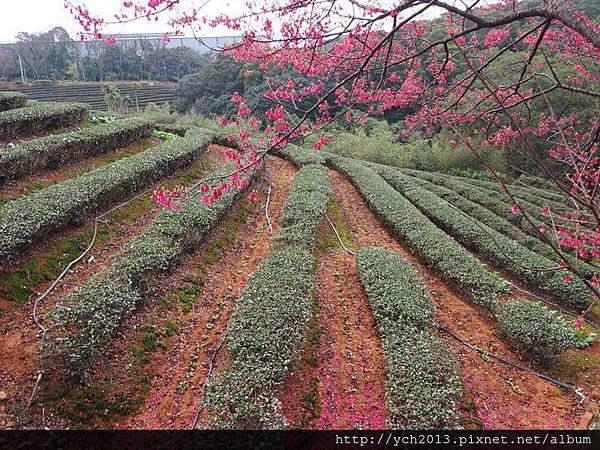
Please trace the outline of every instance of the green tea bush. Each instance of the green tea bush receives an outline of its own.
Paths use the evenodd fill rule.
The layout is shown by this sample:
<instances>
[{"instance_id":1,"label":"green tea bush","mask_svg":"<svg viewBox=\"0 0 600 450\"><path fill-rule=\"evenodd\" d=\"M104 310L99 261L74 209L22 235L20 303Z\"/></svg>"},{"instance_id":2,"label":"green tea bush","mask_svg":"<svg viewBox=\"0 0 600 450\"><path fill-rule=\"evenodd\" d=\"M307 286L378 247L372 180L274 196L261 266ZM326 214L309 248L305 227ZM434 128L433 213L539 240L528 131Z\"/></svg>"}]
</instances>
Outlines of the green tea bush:
<instances>
[{"instance_id":1,"label":"green tea bush","mask_svg":"<svg viewBox=\"0 0 600 450\"><path fill-rule=\"evenodd\" d=\"M474 303L482 305L495 315L498 304L497 294L508 289L506 282L493 274L472 255L453 239L441 230L401 194L393 188L376 172L355 161L337 157L329 157L329 163L339 171L346 175L349 179L362 194L374 212L387 225L397 238L404 242L424 263L449 284L470 297ZM514 333L511 337L516 343L524 336ZM549 345L553 345L554 337L550 336ZM500 327L503 319L497 317ZM538 352L531 356L538 357Z\"/></svg>"},{"instance_id":2,"label":"green tea bush","mask_svg":"<svg viewBox=\"0 0 600 450\"><path fill-rule=\"evenodd\" d=\"M475 188L471 185L470 180L461 181L457 178L451 178L441 174L407 169L400 169L401 173L416 177L450 189L462 195L468 199L483 206L503 218L516 225L531 236L539 239L539 234L537 230L540 226L545 226L544 222L536 218L534 214L530 214L530 218L535 227L531 227L527 221L522 220L522 216L513 214L511 210L513 205L509 202L506 194L504 194L484 188ZM541 211L539 207L523 202L523 206L527 208L529 212Z\"/></svg>"},{"instance_id":3,"label":"green tea bush","mask_svg":"<svg viewBox=\"0 0 600 450\"><path fill-rule=\"evenodd\" d=\"M46 103L44 102L26 106L21 108L0 112L0 141L6 141L14 138L25 137L38 133L45 132L64 127L80 124L86 120L90 109L87 105L76 103Z\"/></svg>"},{"instance_id":4,"label":"green tea bush","mask_svg":"<svg viewBox=\"0 0 600 450\"><path fill-rule=\"evenodd\" d=\"M52 234L66 227L82 223L91 216L155 183L159 180L190 164L202 155L212 141L212 135L197 133L192 136L164 143L135 155L101 167L77 177L51 186L7 203L0 208L0 265L8 264L33 244L47 238Z\"/></svg>"},{"instance_id":5,"label":"green tea bush","mask_svg":"<svg viewBox=\"0 0 600 450\"><path fill-rule=\"evenodd\" d=\"M313 250L316 231L325 213L327 201L330 194L330 186L327 167L320 165L310 164L303 167L296 173L285 204L280 221L283 229L273 240L280 246L298 245Z\"/></svg>"},{"instance_id":6,"label":"green tea bush","mask_svg":"<svg viewBox=\"0 0 600 450\"><path fill-rule=\"evenodd\" d=\"M436 334L433 327L432 317L434 309L417 272L402 256L395 252L368 246L358 251L356 260L359 274L370 302L381 336L384 356L387 364L387 391L386 400L389 412L388 427L392 429L445 429L458 427L457 405L462 392L462 387L460 375L445 344Z\"/></svg>"},{"instance_id":7,"label":"green tea bush","mask_svg":"<svg viewBox=\"0 0 600 450\"><path fill-rule=\"evenodd\" d=\"M514 224L479 204L471 201L462 195L452 190L425 180L406 175L409 177L410 181L420 186L442 198L455 207L472 217L501 233L505 236L518 242L532 251L553 261L558 265L563 262L550 245L524 232ZM598 270L585 262L568 254L564 256L576 267L590 279ZM382 170L386 171L389 169L382 166L371 167L383 176Z\"/></svg>"},{"instance_id":8,"label":"green tea bush","mask_svg":"<svg viewBox=\"0 0 600 450\"><path fill-rule=\"evenodd\" d=\"M521 299L517 299L499 303L496 309L496 316L498 320L500 329L504 335L514 342L526 352L545 364L549 364L564 351L575 345L575 331L558 312L549 309L536 302Z\"/></svg>"},{"instance_id":9,"label":"green tea bush","mask_svg":"<svg viewBox=\"0 0 600 450\"><path fill-rule=\"evenodd\" d=\"M121 147L127 147L142 139L150 136L154 123L148 120L138 119L125 119L85 129L62 134L49 136L25 142L12 148L0 149L0 186L6 181L29 175L43 169L55 169L67 164L79 161L86 158L106 153Z\"/></svg>"},{"instance_id":10,"label":"green tea bush","mask_svg":"<svg viewBox=\"0 0 600 450\"><path fill-rule=\"evenodd\" d=\"M93 277L89 281L61 300L51 315L57 337L53 350L68 360L70 370L73 375L81 376L94 358L100 355L123 321L141 302L151 294L158 284L161 276L172 269L187 254L200 244L228 211L242 191L238 189L233 189L208 206L196 201L182 202L181 211L162 210L152 223L122 249L106 270ZM227 174L233 167L227 166L215 172L214 176ZM249 175L252 180L258 172L256 168Z\"/></svg>"},{"instance_id":11,"label":"green tea bush","mask_svg":"<svg viewBox=\"0 0 600 450\"><path fill-rule=\"evenodd\" d=\"M449 284L468 296L476 303L488 307L493 307L498 293L506 290L506 283L491 274L489 270L452 238L442 231L405 198L385 181L379 174L356 161L339 157L329 157L329 163L337 170L345 175L361 193L373 211L389 228L399 240L403 242L428 266Z\"/></svg>"},{"instance_id":12,"label":"green tea bush","mask_svg":"<svg viewBox=\"0 0 600 450\"><path fill-rule=\"evenodd\" d=\"M191 128L188 126L180 125L176 124L172 124L158 123L155 127L157 131L165 132L173 134L180 136L185 136L186 132Z\"/></svg>"},{"instance_id":13,"label":"green tea bush","mask_svg":"<svg viewBox=\"0 0 600 450\"><path fill-rule=\"evenodd\" d=\"M211 418L211 427L232 429L283 428L287 424L276 392L294 361L303 343L311 310L314 279L312 272L313 256L308 250L298 247L291 247L278 250L263 262L236 303L233 319L225 339L225 344L231 359L231 365L216 375L208 386L206 397L206 407Z\"/></svg>"},{"instance_id":14,"label":"green tea bush","mask_svg":"<svg viewBox=\"0 0 600 450\"><path fill-rule=\"evenodd\" d=\"M557 186L552 182L548 180L526 174L522 174L516 179L515 184L519 185L523 184L527 186L543 190L545 192L552 194L556 194L555 190L557 189Z\"/></svg>"},{"instance_id":15,"label":"green tea bush","mask_svg":"<svg viewBox=\"0 0 600 450\"><path fill-rule=\"evenodd\" d=\"M310 164L318 164L325 165L326 161L324 156L320 150L308 149L294 145L289 144L283 149L276 152L277 155L290 161L297 166L300 167Z\"/></svg>"},{"instance_id":16,"label":"green tea bush","mask_svg":"<svg viewBox=\"0 0 600 450\"><path fill-rule=\"evenodd\" d=\"M564 304L579 310L585 309L593 300L593 295L582 281L575 279L568 283L563 283L563 277L572 275L567 270L548 270L556 266L555 262L532 251L478 220L460 213L444 199L413 182L411 178L392 169L380 169L381 175L396 189L433 222L465 246L473 250L511 275L523 281L537 290L551 295Z\"/></svg>"},{"instance_id":17,"label":"green tea bush","mask_svg":"<svg viewBox=\"0 0 600 450\"><path fill-rule=\"evenodd\" d=\"M303 344L311 312L314 277L313 271L314 257L313 253L314 235L326 209L330 190L327 168L321 166L309 165L301 168L296 174L282 212L280 237L276 237L277 247L273 254L263 262L236 303L230 327L224 341L232 363L215 376L207 388L206 403L212 428L254 429L259 428L281 428L288 425L276 393L291 365L297 360L298 353Z\"/></svg>"},{"instance_id":18,"label":"green tea bush","mask_svg":"<svg viewBox=\"0 0 600 450\"><path fill-rule=\"evenodd\" d=\"M27 102L27 97L25 94L16 92L0 92L0 112L15 109L24 107Z\"/></svg>"},{"instance_id":19,"label":"green tea bush","mask_svg":"<svg viewBox=\"0 0 600 450\"><path fill-rule=\"evenodd\" d=\"M515 197L521 201L525 201L540 208L547 206L551 207L555 211L563 211L568 205L568 201L564 196L548 191L540 189L535 189L513 184L507 184L508 189ZM510 202L510 199L501 185L496 180L474 180L472 179L466 180L462 177L448 175L450 178L469 183L474 186L483 188L500 193Z\"/></svg>"}]
</instances>

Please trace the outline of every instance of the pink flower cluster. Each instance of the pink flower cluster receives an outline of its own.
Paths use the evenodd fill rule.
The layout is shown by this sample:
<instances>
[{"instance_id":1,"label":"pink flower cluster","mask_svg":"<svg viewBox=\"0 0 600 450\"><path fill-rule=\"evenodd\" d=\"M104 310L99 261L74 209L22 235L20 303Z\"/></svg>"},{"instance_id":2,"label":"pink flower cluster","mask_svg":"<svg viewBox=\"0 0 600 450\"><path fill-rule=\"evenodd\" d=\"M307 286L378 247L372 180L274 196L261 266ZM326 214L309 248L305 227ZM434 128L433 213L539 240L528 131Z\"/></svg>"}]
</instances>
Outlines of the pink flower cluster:
<instances>
[{"instance_id":1,"label":"pink flower cluster","mask_svg":"<svg viewBox=\"0 0 600 450\"><path fill-rule=\"evenodd\" d=\"M167 209L174 211L180 211L182 208L181 202L185 202L188 200L186 196L186 192L184 188L179 186L172 190L168 190L161 187L155 190L151 196L152 201Z\"/></svg>"}]
</instances>

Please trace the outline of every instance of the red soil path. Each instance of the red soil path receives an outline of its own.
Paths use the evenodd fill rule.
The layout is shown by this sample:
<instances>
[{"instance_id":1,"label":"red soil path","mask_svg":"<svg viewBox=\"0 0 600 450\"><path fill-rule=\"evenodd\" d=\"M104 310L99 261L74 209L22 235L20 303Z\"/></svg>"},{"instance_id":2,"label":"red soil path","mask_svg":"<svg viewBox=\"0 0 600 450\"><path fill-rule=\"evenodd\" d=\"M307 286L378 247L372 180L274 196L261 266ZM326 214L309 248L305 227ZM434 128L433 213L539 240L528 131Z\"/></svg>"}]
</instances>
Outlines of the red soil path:
<instances>
[{"instance_id":1,"label":"red soil path","mask_svg":"<svg viewBox=\"0 0 600 450\"><path fill-rule=\"evenodd\" d=\"M322 406L321 414L314 425L319 429L384 429L387 412L385 398L386 369L380 339L367 297L359 278L354 257L340 249L335 249L322 256L318 261L317 284L316 295L319 308L318 320L323 332L320 355L319 381Z\"/></svg>"}]
</instances>

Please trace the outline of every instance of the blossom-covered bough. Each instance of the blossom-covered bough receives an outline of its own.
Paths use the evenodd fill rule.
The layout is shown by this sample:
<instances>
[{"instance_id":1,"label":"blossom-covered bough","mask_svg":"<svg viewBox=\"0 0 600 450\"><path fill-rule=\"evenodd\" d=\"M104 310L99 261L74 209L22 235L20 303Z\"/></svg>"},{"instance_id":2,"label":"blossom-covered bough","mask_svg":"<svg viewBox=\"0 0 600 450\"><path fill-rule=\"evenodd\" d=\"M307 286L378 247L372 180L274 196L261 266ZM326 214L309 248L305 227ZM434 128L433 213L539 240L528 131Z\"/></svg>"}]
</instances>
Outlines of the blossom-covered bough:
<instances>
[{"instance_id":1,"label":"blossom-covered bough","mask_svg":"<svg viewBox=\"0 0 600 450\"><path fill-rule=\"evenodd\" d=\"M221 119L237 126L237 139L242 152L230 152L238 167L225 184L241 184L243 175L270 152L316 134L314 146L318 150L331 139L326 126L336 121L350 126L390 110L405 110L406 133L418 132L429 136L444 128L453 134L455 142L471 149L496 178L514 205L512 210L532 225L540 219L540 212L526 209L513 191L487 162L488 152L517 151L553 184L566 208L545 208L541 214L547 225L539 228L539 237L553 247L564 263L548 270L567 268L599 297L598 278L582 275L568 253L585 260L600 257L600 214L598 196L600 169L598 142L600 134L599 97L600 26L587 17L573 0L484 1L480 0L249 0L244 3L244 14L208 16L208 0L139 0L122 2L111 20L96 16L77 0L64 2L85 31L101 38L104 27L114 21L153 20L165 15L177 34L191 28L195 34L205 27L225 27L242 34L242 41L221 51L264 72L269 88L258 102L265 114L255 115L257 106L236 93L237 117ZM224 188L221 180L215 189L204 186L204 202L214 200Z\"/></svg>"}]
</instances>

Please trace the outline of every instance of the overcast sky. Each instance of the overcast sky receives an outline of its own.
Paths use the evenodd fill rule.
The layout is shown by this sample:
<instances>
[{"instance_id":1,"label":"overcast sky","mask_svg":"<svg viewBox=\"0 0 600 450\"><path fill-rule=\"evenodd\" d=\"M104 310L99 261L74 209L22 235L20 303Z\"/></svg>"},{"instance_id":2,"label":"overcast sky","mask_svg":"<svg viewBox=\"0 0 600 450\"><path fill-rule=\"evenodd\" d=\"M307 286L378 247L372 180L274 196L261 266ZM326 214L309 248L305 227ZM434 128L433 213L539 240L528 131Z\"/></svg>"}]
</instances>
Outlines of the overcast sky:
<instances>
[{"instance_id":1,"label":"overcast sky","mask_svg":"<svg viewBox=\"0 0 600 450\"><path fill-rule=\"evenodd\" d=\"M77 32L81 31L79 25L65 8L63 0L0 0L1 5L0 16L0 42L12 42L18 32L45 32L56 26L62 26L75 38ZM124 32L128 33L145 32L158 32L171 31L170 27L163 21L149 23L145 19L125 25L120 25L106 30L112 33ZM110 18L120 7L122 0L84 0L91 12L97 12L105 18ZM211 15L220 13L224 11L232 12L240 8L243 0L233 0L227 2L217 0L209 3L206 10ZM207 27L201 34L205 36L232 35L231 31L224 29L213 30ZM192 0L184 0L184 6L188 6L195 2ZM195 0L196 4L200 1Z\"/></svg>"},{"instance_id":2,"label":"overcast sky","mask_svg":"<svg viewBox=\"0 0 600 450\"><path fill-rule=\"evenodd\" d=\"M31 33L44 32L48 31L56 26L62 26L71 34L72 38L77 39L77 33L83 30L64 6L64 0L0 0L0 42L13 42L17 33L22 31ZM225 12L230 15L237 15L243 12L245 0L182 0L178 7L188 12L192 6L203 5L202 9L209 18ZM119 33L162 32L172 31L163 14L158 22L142 19L126 24L113 25L103 30L104 33L115 34ZM77 0L86 4L92 14L110 20L121 7L123 0ZM199 36L221 36L237 34L224 27L213 29L207 26L198 33ZM398 2L394 0L380 0L376 3L381 7L391 7ZM435 17L440 11L432 7L423 17ZM480 3L487 3L492 0L484 0ZM186 35L193 35L188 29Z\"/></svg>"}]
</instances>

